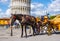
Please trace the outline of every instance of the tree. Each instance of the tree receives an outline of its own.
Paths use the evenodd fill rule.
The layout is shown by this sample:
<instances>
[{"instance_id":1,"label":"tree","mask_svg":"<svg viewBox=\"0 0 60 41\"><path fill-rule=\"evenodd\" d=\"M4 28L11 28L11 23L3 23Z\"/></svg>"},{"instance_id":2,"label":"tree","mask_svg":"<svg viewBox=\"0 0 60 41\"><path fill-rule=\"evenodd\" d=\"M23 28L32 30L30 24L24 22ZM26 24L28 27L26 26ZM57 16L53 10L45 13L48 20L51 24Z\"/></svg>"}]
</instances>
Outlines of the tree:
<instances>
[{"instance_id":1,"label":"tree","mask_svg":"<svg viewBox=\"0 0 60 41\"><path fill-rule=\"evenodd\" d=\"M53 19L57 16L50 16L50 19Z\"/></svg>"}]
</instances>

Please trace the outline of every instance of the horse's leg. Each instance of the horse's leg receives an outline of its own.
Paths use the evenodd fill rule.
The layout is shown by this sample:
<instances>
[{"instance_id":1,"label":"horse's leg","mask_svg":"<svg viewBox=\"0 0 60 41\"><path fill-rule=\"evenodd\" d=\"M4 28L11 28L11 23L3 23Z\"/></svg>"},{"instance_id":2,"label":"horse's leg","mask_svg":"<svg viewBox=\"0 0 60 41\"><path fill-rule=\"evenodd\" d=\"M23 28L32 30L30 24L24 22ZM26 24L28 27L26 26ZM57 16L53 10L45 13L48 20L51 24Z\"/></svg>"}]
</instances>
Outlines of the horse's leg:
<instances>
[{"instance_id":1,"label":"horse's leg","mask_svg":"<svg viewBox=\"0 0 60 41\"><path fill-rule=\"evenodd\" d=\"M13 36L12 26L10 26L11 28L11 36Z\"/></svg>"},{"instance_id":2,"label":"horse's leg","mask_svg":"<svg viewBox=\"0 0 60 41\"><path fill-rule=\"evenodd\" d=\"M36 32L35 31L35 26L32 26L33 31L33 35L34 37Z\"/></svg>"},{"instance_id":3,"label":"horse's leg","mask_svg":"<svg viewBox=\"0 0 60 41\"><path fill-rule=\"evenodd\" d=\"M11 36L13 36L13 29L12 28L14 27L12 27L16 19L12 18L11 21L11 26L10 24L11 30Z\"/></svg>"},{"instance_id":4,"label":"horse's leg","mask_svg":"<svg viewBox=\"0 0 60 41\"><path fill-rule=\"evenodd\" d=\"M29 27L30 31L29 29L29 35L31 32L31 26Z\"/></svg>"},{"instance_id":5,"label":"horse's leg","mask_svg":"<svg viewBox=\"0 0 60 41\"><path fill-rule=\"evenodd\" d=\"M25 36L27 37L26 25L25 26Z\"/></svg>"},{"instance_id":6,"label":"horse's leg","mask_svg":"<svg viewBox=\"0 0 60 41\"><path fill-rule=\"evenodd\" d=\"M40 25L38 28L38 34L40 34Z\"/></svg>"},{"instance_id":7,"label":"horse's leg","mask_svg":"<svg viewBox=\"0 0 60 41\"><path fill-rule=\"evenodd\" d=\"M38 34L38 30L39 30L37 26L35 31L37 35Z\"/></svg>"},{"instance_id":8,"label":"horse's leg","mask_svg":"<svg viewBox=\"0 0 60 41\"><path fill-rule=\"evenodd\" d=\"M38 35L40 32L40 28L39 23L36 28L37 32Z\"/></svg>"},{"instance_id":9,"label":"horse's leg","mask_svg":"<svg viewBox=\"0 0 60 41\"><path fill-rule=\"evenodd\" d=\"M21 37L23 37L23 25L21 25L22 32L21 33Z\"/></svg>"}]
</instances>

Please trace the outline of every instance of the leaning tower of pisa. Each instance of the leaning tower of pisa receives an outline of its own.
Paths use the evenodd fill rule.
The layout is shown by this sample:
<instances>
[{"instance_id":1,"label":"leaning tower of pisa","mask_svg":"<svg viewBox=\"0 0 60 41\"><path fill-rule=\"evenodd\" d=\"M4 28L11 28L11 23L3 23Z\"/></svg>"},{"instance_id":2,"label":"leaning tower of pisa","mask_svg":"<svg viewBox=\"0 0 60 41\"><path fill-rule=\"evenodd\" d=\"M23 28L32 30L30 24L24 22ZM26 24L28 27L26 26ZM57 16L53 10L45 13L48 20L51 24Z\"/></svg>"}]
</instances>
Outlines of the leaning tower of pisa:
<instances>
[{"instance_id":1,"label":"leaning tower of pisa","mask_svg":"<svg viewBox=\"0 0 60 41\"><path fill-rule=\"evenodd\" d=\"M11 14L21 14L30 15L30 4L31 0L11 0Z\"/></svg>"}]
</instances>

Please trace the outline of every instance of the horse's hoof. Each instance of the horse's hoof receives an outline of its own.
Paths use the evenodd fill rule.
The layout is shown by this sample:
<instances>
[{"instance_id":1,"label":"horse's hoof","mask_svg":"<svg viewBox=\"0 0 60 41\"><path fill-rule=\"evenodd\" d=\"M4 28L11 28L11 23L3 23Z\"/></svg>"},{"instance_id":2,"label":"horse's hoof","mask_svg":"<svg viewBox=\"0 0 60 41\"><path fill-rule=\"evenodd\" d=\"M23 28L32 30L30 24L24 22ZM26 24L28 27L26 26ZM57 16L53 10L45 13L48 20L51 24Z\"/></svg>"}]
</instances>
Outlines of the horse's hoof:
<instances>
[{"instance_id":1,"label":"horse's hoof","mask_svg":"<svg viewBox=\"0 0 60 41\"><path fill-rule=\"evenodd\" d=\"M47 35L50 36L52 34Z\"/></svg>"},{"instance_id":2,"label":"horse's hoof","mask_svg":"<svg viewBox=\"0 0 60 41\"><path fill-rule=\"evenodd\" d=\"M23 38L23 36L20 37Z\"/></svg>"},{"instance_id":3,"label":"horse's hoof","mask_svg":"<svg viewBox=\"0 0 60 41\"><path fill-rule=\"evenodd\" d=\"M48 33L48 36L53 35L50 33Z\"/></svg>"},{"instance_id":4,"label":"horse's hoof","mask_svg":"<svg viewBox=\"0 0 60 41\"><path fill-rule=\"evenodd\" d=\"M33 34L34 37L36 34Z\"/></svg>"},{"instance_id":5,"label":"horse's hoof","mask_svg":"<svg viewBox=\"0 0 60 41\"><path fill-rule=\"evenodd\" d=\"M26 36L25 36L26 38L28 37Z\"/></svg>"},{"instance_id":6,"label":"horse's hoof","mask_svg":"<svg viewBox=\"0 0 60 41\"><path fill-rule=\"evenodd\" d=\"M40 35L40 33L35 34L38 35Z\"/></svg>"}]
</instances>

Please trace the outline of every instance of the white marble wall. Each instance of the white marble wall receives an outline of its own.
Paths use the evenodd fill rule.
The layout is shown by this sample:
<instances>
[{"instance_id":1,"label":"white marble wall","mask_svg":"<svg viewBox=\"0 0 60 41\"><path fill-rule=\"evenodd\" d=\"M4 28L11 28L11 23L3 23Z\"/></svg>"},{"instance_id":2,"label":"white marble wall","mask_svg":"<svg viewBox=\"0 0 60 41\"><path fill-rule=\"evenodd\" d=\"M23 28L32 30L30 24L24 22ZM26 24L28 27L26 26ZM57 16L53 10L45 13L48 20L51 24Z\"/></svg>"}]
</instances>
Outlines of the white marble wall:
<instances>
[{"instance_id":1,"label":"white marble wall","mask_svg":"<svg viewBox=\"0 0 60 41\"><path fill-rule=\"evenodd\" d=\"M11 0L11 13L14 14L24 14L29 15L30 13L30 9L29 11L30 4L27 0L23 2L22 0L18 1L20 0L12 0L14 1Z\"/></svg>"}]
</instances>

